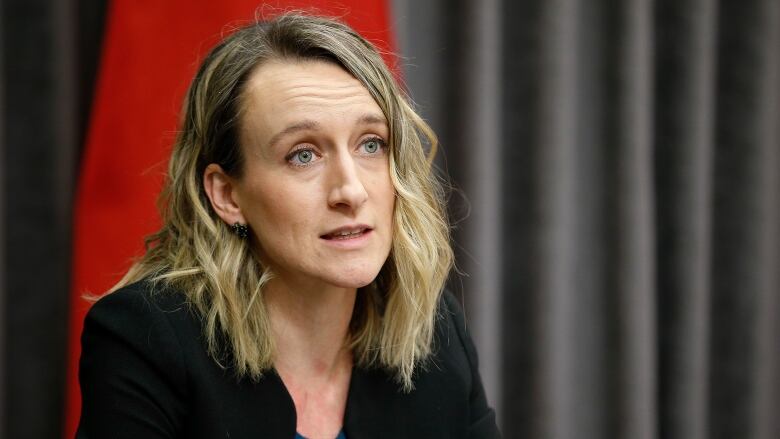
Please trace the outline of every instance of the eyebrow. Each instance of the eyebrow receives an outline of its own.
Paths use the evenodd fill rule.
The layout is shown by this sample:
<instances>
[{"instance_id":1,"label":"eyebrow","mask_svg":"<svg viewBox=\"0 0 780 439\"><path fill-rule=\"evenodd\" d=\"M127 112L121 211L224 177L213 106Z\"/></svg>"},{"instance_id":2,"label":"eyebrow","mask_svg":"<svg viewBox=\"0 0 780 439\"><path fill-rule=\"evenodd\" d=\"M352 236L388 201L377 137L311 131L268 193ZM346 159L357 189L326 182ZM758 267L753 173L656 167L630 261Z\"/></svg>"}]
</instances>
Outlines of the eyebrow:
<instances>
[{"instance_id":1,"label":"eyebrow","mask_svg":"<svg viewBox=\"0 0 780 439\"><path fill-rule=\"evenodd\" d=\"M316 131L321 128L321 124L314 120L306 119L289 125L277 133L272 136L268 143L269 147L273 147L275 145L283 138L292 134L303 131ZM385 117L372 113L365 113L357 119L356 123L360 125L375 125L379 124L384 125L388 124Z\"/></svg>"}]
</instances>

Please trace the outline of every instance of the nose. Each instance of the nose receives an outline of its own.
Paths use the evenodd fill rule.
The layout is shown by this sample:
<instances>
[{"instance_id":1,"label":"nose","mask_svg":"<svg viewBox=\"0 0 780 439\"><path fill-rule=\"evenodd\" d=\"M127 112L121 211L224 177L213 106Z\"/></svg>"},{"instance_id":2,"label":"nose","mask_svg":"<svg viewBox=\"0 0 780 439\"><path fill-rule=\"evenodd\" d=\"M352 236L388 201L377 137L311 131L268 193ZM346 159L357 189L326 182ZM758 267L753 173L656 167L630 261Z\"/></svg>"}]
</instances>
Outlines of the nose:
<instances>
[{"instance_id":1,"label":"nose","mask_svg":"<svg viewBox=\"0 0 780 439\"><path fill-rule=\"evenodd\" d=\"M348 154L338 154L330 164L330 185L328 197L328 204L334 208L344 208L354 211L367 201L368 195L364 185L361 179L357 165L352 157Z\"/></svg>"}]
</instances>

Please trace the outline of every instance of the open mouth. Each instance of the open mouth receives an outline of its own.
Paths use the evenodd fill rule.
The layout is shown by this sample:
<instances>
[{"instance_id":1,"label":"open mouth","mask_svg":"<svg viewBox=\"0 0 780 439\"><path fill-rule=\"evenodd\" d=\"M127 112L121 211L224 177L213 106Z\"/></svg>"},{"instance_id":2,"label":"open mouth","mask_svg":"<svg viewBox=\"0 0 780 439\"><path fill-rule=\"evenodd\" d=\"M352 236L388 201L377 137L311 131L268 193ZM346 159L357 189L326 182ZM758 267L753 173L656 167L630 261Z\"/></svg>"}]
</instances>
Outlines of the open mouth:
<instances>
[{"instance_id":1,"label":"open mouth","mask_svg":"<svg viewBox=\"0 0 780 439\"><path fill-rule=\"evenodd\" d=\"M340 229L322 236L320 237L327 240L332 240L336 241L341 240L346 240L358 238L363 236L369 233L373 229L366 227L362 227L358 228Z\"/></svg>"}]
</instances>

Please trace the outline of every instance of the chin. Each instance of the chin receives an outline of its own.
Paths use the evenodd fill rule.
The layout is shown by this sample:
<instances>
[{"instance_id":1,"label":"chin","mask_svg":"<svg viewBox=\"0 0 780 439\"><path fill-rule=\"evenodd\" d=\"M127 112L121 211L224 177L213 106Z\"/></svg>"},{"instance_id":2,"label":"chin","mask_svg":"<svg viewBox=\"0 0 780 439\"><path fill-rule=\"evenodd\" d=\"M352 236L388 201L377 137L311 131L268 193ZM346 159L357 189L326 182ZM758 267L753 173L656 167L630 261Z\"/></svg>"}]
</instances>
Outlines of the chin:
<instances>
[{"instance_id":1,"label":"chin","mask_svg":"<svg viewBox=\"0 0 780 439\"><path fill-rule=\"evenodd\" d=\"M354 288L356 289L364 287L370 284L376 277L376 273L372 276L346 277L340 277L333 279L328 279L327 282L335 286L343 288Z\"/></svg>"},{"instance_id":2,"label":"chin","mask_svg":"<svg viewBox=\"0 0 780 439\"><path fill-rule=\"evenodd\" d=\"M342 269L332 271L330 276L324 276L323 280L332 285L344 288L362 288L374 281L382 267L382 265L374 266L353 267L346 270Z\"/></svg>"}]
</instances>

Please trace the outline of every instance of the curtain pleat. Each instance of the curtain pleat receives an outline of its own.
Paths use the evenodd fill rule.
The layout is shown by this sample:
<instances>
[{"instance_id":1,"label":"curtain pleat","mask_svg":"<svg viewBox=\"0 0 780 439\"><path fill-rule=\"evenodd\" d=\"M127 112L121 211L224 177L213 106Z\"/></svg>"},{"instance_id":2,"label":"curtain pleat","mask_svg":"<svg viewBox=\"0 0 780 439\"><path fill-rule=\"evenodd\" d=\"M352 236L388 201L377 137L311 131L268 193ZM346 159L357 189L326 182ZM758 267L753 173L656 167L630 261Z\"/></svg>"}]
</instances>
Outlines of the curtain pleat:
<instances>
[{"instance_id":1,"label":"curtain pleat","mask_svg":"<svg viewBox=\"0 0 780 439\"><path fill-rule=\"evenodd\" d=\"M615 82L608 94L608 103L612 108L607 123L607 137L613 149L612 168L607 171L615 185L605 188L614 199L613 221L616 227L604 243L612 249L609 265L609 294L614 295L615 315L608 317L616 320L617 332L614 348L617 375L612 377L617 387L617 404L613 409L617 437L652 438L656 436L656 404L655 381L656 377L655 290L655 200L652 182L653 90L653 44L652 11L650 2L645 0L631 0L614 5L614 37L607 46L615 60L612 76Z\"/></svg>"},{"instance_id":2,"label":"curtain pleat","mask_svg":"<svg viewBox=\"0 0 780 439\"><path fill-rule=\"evenodd\" d=\"M760 234L756 258L757 268L757 306L755 312L754 335L756 356L754 369L750 372L753 378L752 386L755 390L753 413L748 421L753 428L751 432L754 438L767 439L780 437L777 410L780 404L780 322L780 244L780 155L780 58L780 4L776 2L763 2L760 6L760 22L765 33L758 44L760 66L757 70L756 81L760 92L756 117L758 140L760 152L759 174L756 189L759 198Z\"/></svg>"},{"instance_id":3,"label":"curtain pleat","mask_svg":"<svg viewBox=\"0 0 780 439\"><path fill-rule=\"evenodd\" d=\"M659 423L660 437L675 439L707 437L707 392L709 329L713 146L715 87L716 4L713 0L669 1L659 2L656 9L657 34L656 55L655 171L657 196L658 252L657 264L659 357L659 416L666 421Z\"/></svg>"},{"instance_id":4,"label":"curtain pleat","mask_svg":"<svg viewBox=\"0 0 780 439\"><path fill-rule=\"evenodd\" d=\"M535 85L542 74L538 59L541 53L539 42L542 38L542 26L539 21L541 6L539 2L503 2L502 45L506 51L503 55L502 111L501 180L502 191L501 198L504 229L503 237L504 251L502 259L503 307L500 315L502 334L503 372L502 376L504 416L500 422L505 437L533 437L544 426L545 420L540 417L539 401L543 395L539 385L539 358L535 351L547 341L542 325L538 324L547 310L539 307L538 280L543 264L536 251L542 239L535 231L539 222L537 167L541 150L535 147L538 143L539 113L536 108L541 92ZM469 249L469 242L459 242L460 246ZM469 188L464 188L465 196L470 196ZM508 52L523 56L507 56Z\"/></svg>"},{"instance_id":5,"label":"curtain pleat","mask_svg":"<svg viewBox=\"0 0 780 439\"><path fill-rule=\"evenodd\" d=\"M577 119L575 106L570 104L569 99L575 95L577 87L577 54L578 4L571 0L556 0L543 3L540 20L542 27L549 31L541 36L538 87L540 96L536 103L538 139L533 176L540 195L536 199L534 226L538 234L533 248L529 249L540 265L532 286L534 295L536 344L534 351L535 380L532 384L539 399L535 412L532 434L536 437L571 437L575 431L576 410L575 406L577 387L574 379L576 364L574 354L576 343L575 321L576 299L570 286L576 275L576 254L573 250L577 248L576 193L577 164L575 160Z\"/></svg>"},{"instance_id":6,"label":"curtain pleat","mask_svg":"<svg viewBox=\"0 0 780 439\"><path fill-rule=\"evenodd\" d=\"M755 423L762 418L759 396L770 383L760 381L767 365L762 358L760 333L768 319L778 319L777 310L766 307L769 297L776 301L778 290L776 281L772 281L778 268L778 259L770 254L777 251L776 226L777 156L778 143L771 134L777 122L777 43L772 36L777 26L777 3L755 0L736 3L722 2L719 16L717 102L716 108L713 240L712 314L709 435L714 438L741 437L758 438L768 437L768 426ZM774 350L778 347L776 332Z\"/></svg>"}]
</instances>

